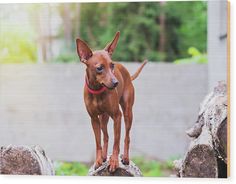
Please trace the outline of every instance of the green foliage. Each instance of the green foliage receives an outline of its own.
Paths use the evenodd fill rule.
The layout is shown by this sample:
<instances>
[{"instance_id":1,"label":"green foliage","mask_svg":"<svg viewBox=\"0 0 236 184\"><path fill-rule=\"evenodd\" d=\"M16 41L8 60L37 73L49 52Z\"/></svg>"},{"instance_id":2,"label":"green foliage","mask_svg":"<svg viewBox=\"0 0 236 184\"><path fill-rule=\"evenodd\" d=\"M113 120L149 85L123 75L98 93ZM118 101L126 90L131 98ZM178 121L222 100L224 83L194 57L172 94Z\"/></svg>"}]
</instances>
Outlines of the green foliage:
<instances>
[{"instance_id":1,"label":"green foliage","mask_svg":"<svg viewBox=\"0 0 236 184\"><path fill-rule=\"evenodd\" d=\"M198 50L194 47L190 47L188 50L188 54L192 56L191 57L182 59L178 59L173 62L176 64L185 64L192 63L203 64L208 62L207 57L207 55L205 54L203 54Z\"/></svg>"},{"instance_id":2,"label":"green foliage","mask_svg":"<svg viewBox=\"0 0 236 184\"><path fill-rule=\"evenodd\" d=\"M165 6L161 7L159 2L145 2L139 3L128 2L122 3L96 3L82 4L81 11L81 24L80 26L81 38L88 42L91 47L95 49L103 49L107 43L110 42L117 30L121 30L121 37L117 48L113 56L114 60L131 61L143 60L145 57L152 61L172 61L179 57L187 57L186 49L192 46L199 48L201 52L206 52L206 31L207 26L206 19L207 9L206 2L194 2L166 2ZM165 32L166 40L164 53L159 53L160 25L159 19L161 11L164 12L166 18L165 27Z\"/></svg>"},{"instance_id":3,"label":"green foliage","mask_svg":"<svg viewBox=\"0 0 236 184\"><path fill-rule=\"evenodd\" d=\"M151 160L152 161L148 161L144 160L145 159L141 157L139 158L134 158L133 161L140 169L144 176L161 176L163 175L161 170L161 166L159 162Z\"/></svg>"},{"instance_id":4,"label":"green foliage","mask_svg":"<svg viewBox=\"0 0 236 184\"><path fill-rule=\"evenodd\" d=\"M164 173L166 173L170 174L172 171L174 166L173 165L173 160L168 160L165 162L161 162L154 160L145 159L144 157L135 157L131 159L140 169L144 176L157 177L165 176L166 174Z\"/></svg>"},{"instance_id":5,"label":"green foliage","mask_svg":"<svg viewBox=\"0 0 236 184\"><path fill-rule=\"evenodd\" d=\"M86 176L88 172L88 167L85 165L81 163L75 162L57 162L56 161L55 166L56 175L60 175L71 176L75 175L82 176Z\"/></svg>"},{"instance_id":6,"label":"green foliage","mask_svg":"<svg viewBox=\"0 0 236 184\"><path fill-rule=\"evenodd\" d=\"M168 54L169 60L173 61L177 58L184 57L188 57L187 49L191 46L198 48L202 52L206 52L207 34L207 2L199 1L193 1L187 2L173 2L172 4L170 1L166 7L166 13L168 17L168 30L170 30L170 34L168 34Z\"/></svg>"},{"instance_id":7,"label":"green foliage","mask_svg":"<svg viewBox=\"0 0 236 184\"><path fill-rule=\"evenodd\" d=\"M91 48L95 50L104 48L112 39L117 31L121 31L121 36L116 50L113 55L113 60L126 61L141 61L147 58L150 61L167 61L171 62L179 58L183 58L188 57L187 49L192 46L199 49L199 52L206 53L207 19L207 2L199 1L194 1L176 2L170 1L163 4L159 2L140 2L98 3L81 3L79 7L77 3L63 4L43 4L17 5L17 11L9 19L8 16L1 16L0 27L4 27L0 33L0 63L13 63L36 62L37 58L37 48L43 45L43 40L53 41L48 45L54 48L42 49L44 57L49 52L60 49L61 51L59 55L52 59L53 62L73 62L79 60L75 51L75 40L78 36L88 43ZM17 21L18 12L20 18L22 12L29 22L29 27L18 29L21 25ZM49 28L49 35L44 35L42 27ZM162 31L161 22L161 15L164 15L164 31ZM7 27L9 20L12 21L14 26ZM161 44L160 37L164 38L164 44ZM162 45L165 50L160 49ZM60 26L51 26L55 24Z\"/></svg>"},{"instance_id":8,"label":"green foliage","mask_svg":"<svg viewBox=\"0 0 236 184\"><path fill-rule=\"evenodd\" d=\"M59 62L66 63L75 62L79 60L79 59L75 53L68 52L64 52L62 53L52 60L52 62Z\"/></svg>"},{"instance_id":9,"label":"green foliage","mask_svg":"<svg viewBox=\"0 0 236 184\"><path fill-rule=\"evenodd\" d=\"M0 33L0 63L21 63L36 62L37 57L37 53L36 46L31 38L29 33L22 31L9 29L9 31Z\"/></svg>"}]
</instances>

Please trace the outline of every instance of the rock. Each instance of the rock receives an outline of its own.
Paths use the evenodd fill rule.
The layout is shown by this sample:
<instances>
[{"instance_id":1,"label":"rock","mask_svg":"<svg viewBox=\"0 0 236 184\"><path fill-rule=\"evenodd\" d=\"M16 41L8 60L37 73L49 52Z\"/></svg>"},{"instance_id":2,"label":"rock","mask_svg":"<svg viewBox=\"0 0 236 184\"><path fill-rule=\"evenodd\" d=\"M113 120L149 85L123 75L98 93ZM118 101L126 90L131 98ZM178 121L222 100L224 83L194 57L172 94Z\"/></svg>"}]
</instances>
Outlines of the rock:
<instances>
[{"instance_id":1,"label":"rock","mask_svg":"<svg viewBox=\"0 0 236 184\"><path fill-rule=\"evenodd\" d=\"M142 175L142 174L139 168L130 160L130 161L129 165L124 165L121 161L121 154L119 157L119 167L114 173L110 173L109 171L109 167L108 165L110 156L107 157L107 161L103 162L103 163L100 167L95 170L94 168L95 168L93 164L89 170L88 175L91 176L124 176L137 177L141 177Z\"/></svg>"}]
</instances>

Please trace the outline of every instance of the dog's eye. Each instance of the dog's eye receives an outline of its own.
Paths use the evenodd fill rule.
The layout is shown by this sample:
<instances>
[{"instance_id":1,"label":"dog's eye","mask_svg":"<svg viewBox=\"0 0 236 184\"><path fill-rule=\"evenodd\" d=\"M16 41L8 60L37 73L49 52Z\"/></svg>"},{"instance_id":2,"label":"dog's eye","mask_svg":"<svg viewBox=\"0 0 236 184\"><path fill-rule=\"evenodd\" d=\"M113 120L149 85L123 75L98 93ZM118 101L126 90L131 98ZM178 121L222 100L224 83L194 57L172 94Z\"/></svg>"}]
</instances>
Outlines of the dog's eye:
<instances>
[{"instance_id":1,"label":"dog's eye","mask_svg":"<svg viewBox=\"0 0 236 184\"><path fill-rule=\"evenodd\" d=\"M111 66L110 66L112 70L114 69L115 65L114 63L111 63Z\"/></svg>"},{"instance_id":2,"label":"dog's eye","mask_svg":"<svg viewBox=\"0 0 236 184\"><path fill-rule=\"evenodd\" d=\"M103 66L100 66L96 68L97 73L102 73L103 71Z\"/></svg>"}]
</instances>

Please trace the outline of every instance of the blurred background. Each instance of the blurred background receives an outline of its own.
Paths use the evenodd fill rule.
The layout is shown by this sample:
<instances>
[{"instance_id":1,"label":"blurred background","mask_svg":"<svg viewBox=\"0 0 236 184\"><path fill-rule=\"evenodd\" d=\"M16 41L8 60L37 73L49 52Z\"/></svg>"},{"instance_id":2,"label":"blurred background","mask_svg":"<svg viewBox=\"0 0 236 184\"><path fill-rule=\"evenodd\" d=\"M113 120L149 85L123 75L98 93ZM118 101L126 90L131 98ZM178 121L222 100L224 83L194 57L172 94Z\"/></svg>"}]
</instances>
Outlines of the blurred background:
<instances>
[{"instance_id":1,"label":"blurred background","mask_svg":"<svg viewBox=\"0 0 236 184\"><path fill-rule=\"evenodd\" d=\"M79 37L88 43L93 50L104 48L107 43L111 41L118 29L121 33L119 42L112 60L123 62L132 75L139 66L141 61L147 58L150 62L145 67L138 79L134 81L136 96L134 108L134 119L131 136L131 158L138 165L145 176L169 176L173 171L172 160L183 156L189 142L184 130L192 126L196 120L199 106L204 97L216 84L220 80L226 80L227 74L227 5L225 0L210 2L195 1L175 2L154 2L92 3L10 4L0 4L0 145L16 144L41 145L46 151L50 158L54 160L58 175L86 175L89 167L95 159L95 142L90 121L83 102L83 91L85 68L80 62L76 52L75 38ZM111 152L113 137L112 121L109 125L110 144L109 152ZM121 148L123 148L123 135L121 141Z\"/></svg>"},{"instance_id":2,"label":"blurred background","mask_svg":"<svg viewBox=\"0 0 236 184\"><path fill-rule=\"evenodd\" d=\"M183 58L202 53L206 55L207 45L207 2L161 2L145 2L133 3L129 2L121 3L94 3L38 4L23 4L1 5L0 23L1 31L0 50L1 63L28 63L75 62L79 62L75 54L75 38L79 37L88 42L91 48L98 49L104 48L107 43L112 39L117 30L121 30L121 36L120 43L114 55L114 60L125 61L140 61L147 57L150 61L161 62L159 61L172 62L178 59ZM206 62L204 56L197 62Z\"/></svg>"}]
</instances>

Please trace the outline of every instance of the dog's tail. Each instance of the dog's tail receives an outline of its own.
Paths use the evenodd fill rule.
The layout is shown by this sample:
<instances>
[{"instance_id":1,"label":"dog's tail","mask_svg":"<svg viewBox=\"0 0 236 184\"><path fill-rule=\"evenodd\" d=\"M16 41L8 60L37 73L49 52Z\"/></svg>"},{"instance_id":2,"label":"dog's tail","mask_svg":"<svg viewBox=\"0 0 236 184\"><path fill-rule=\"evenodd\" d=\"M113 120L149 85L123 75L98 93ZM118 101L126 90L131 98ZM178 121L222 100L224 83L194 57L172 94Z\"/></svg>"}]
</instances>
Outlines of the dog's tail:
<instances>
[{"instance_id":1,"label":"dog's tail","mask_svg":"<svg viewBox=\"0 0 236 184\"><path fill-rule=\"evenodd\" d=\"M144 60L144 62L142 64L138 69L131 77L131 79L132 81L136 79L139 75L145 65L148 61L149 60Z\"/></svg>"}]
</instances>

